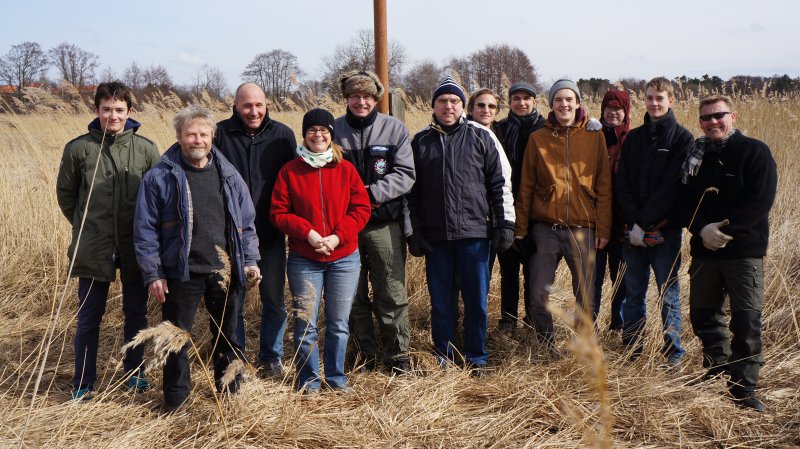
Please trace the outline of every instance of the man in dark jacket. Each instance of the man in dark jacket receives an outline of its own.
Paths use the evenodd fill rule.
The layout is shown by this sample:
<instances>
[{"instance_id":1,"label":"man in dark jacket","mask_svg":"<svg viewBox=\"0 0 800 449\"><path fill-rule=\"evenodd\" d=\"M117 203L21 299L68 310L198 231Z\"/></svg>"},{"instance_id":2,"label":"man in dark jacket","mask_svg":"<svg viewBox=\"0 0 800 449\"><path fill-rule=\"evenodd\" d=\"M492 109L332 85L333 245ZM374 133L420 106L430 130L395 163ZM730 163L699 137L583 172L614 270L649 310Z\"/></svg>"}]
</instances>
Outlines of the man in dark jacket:
<instances>
[{"instance_id":1,"label":"man in dark jacket","mask_svg":"<svg viewBox=\"0 0 800 449\"><path fill-rule=\"evenodd\" d=\"M529 136L531 133L544 126L545 118L541 116L536 108L537 102L536 94L533 86L526 82L516 82L509 88L508 97L510 111L507 117L497 123L500 139L511 166L511 177L512 193L515 199L518 193L523 160ZM498 254L501 277L501 317L499 321L499 329L513 332L517 325L518 306L520 295L519 274L521 266L523 270L524 290L523 297L525 312L524 322L531 327L530 299L528 285L529 261L534 249L531 240L529 239L524 242L518 242L510 250Z\"/></svg>"},{"instance_id":2,"label":"man in dark jacket","mask_svg":"<svg viewBox=\"0 0 800 449\"><path fill-rule=\"evenodd\" d=\"M407 197L408 207L406 230L410 253L417 257L425 256L427 281L431 302L431 329L434 346L441 363L454 359L454 306L451 294L454 287L455 269L459 271L464 307L464 356L469 367L484 368L489 357L485 347L487 322L487 298L489 282L489 255L490 243L499 253L509 248L513 240L514 211L510 179L510 167L497 139L489 130L466 120L464 114L465 96L460 86L448 75L432 94L433 122L413 137L412 145L417 180ZM477 368L472 374L481 375L486 371Z\"/></svg>"},{"instance_id":3,"label":"man in dark jacket","mask_svg":"<svg viewBox=\"0 0 800 449\"><path fill-rule=\"evenodd\" d=\"M72 225L72 240L67 254L73 261L70 275L79 277L78 294L77 331L75 337L75 372L72 383L72 398L88 400L94 387L100 325L105 309L109 287L119 268L122 285L122 301L124 318L124 341L128 342L141 330L147 327L147 292L134 254L132 225L136 198L142 176L159 161L159 151L153 142L137 134L140 124L130 118L132 98L129 89L120 82L100 83L95 94L96 118L89 125L89 132L73 140L66 145L60 165L56 188L58 203L64 215ZM149 385L142 368L143 348L139 347L127 351L123 363L124 368L129 377L127 387L136 391L147 390Z\"/></svg>"},{"instance_id":4,"label":"man in dark jacket","mask_svg":"<svg viewBox=\"0 0 800 449\"><path fill-rule=\"evenodd\" d=\"M235 300L247 284L245 279L260 280L258 241L254 227L255 212L247 187L236 170L212 144L215 127L212 112L197 106L189 106L178 113L173 121L178 140L162 157L160 163L143 178L137 201L134 223L134 242L137 260L150 291L162 305L163 318L190 333L200 300L204 298L209 315L213 346L214 373L218 390L237 391L242 376L238 372L229 383L223 384L222 379L232 361L244 358L241 346L235 336L237 310L242 304ZM187 400L191 388L187 348L170 354L164 367L163 391L166 408L174 411Z\"/></svg>"},{"instance_id":5,"label":"man in dark jacket","mask_svg":"<svg viewBox=\"0 0 800 449\"><path fill-rule=\"evenodd\" d=\"M246 183L256 210L255 226L259 241L260 261L259 266L264 279L259 288L262 306L258 359L265 377L282 378L284 374L284 367L281 360L284 354L283 340L287 322L287 313L284 300L286 261L285 236L274 228L269 219L270 198L279 170L295 156L296 142L294 134L289 127L270 118L267 108L267 102L264 90L255 83L244 83L238 87L235 96L232 117L218 123L214 144L239 172ZM241 306L237 321L237 337L242 347L245 348L245 329ZM243 303L245 297L235 298Z\"/></svg>"},{"instance_id":6,"label":"man in dark jacket","mask_svg":"<svg viewBox=\"0 0 800 449\"><path fill-rule=\"evenodd\" d=\"M688 147L692 141L692 135L676 121L671 106L674 100L674 88L669 80L660 77L650 80L646 86L646 111L644 124L632 130L623 145L621 159L614 185L614 195L624 223L629 231L629 238L623 249L623 258L627 266L625 273L626 298L622 308L623 328L622 343L632 347L634 358L641 354L643 344L641 340L646 317L646 295L652 266L659 291L664 338L662 351L670 367L679 368L685 351L680 342L681 322L677 276L680 265L681 227L677 213L680 168Z\"/></svg>"},{"instance_id":7,"label":"man in dark jacket","mask_svg":"<svg viewBox=\"0 0 800 449\"><path fill-rule=\"evenodd\" d=\"M736 117L730 97L715 95L701 100L699 122L705 136L696 140L689 150L681 171L683 184L680 201L682 217L692 235L690 242L692 259L690 270L690 316L694 332L701 340L703 349L703 366L708 369L707 377L725 373L730 376L729 389L737 405L760 412L765 411L765 406L755 395L760 368L763 364L761 333L761 318L764 296L764 260L767 250L769 231L768 215L776 196L777 176L776 164L767 145L755 139L747 137L733 127ZM726 318L725 307L726 295L730 306L730 319Z\"/></svg>"},{"instance_id":8,"label":"man in dark jacket","mask_svg":"<svg viewBox=\"0 0 800 449\"><path fill-rule=\"evenodd\" d=\"M344 157L356 167L369 195L372 208L371 219L359 235L359 252L361 256L361 269L358 289L350 314L350 333L365 369L373 369L378 348L373 327L373 313L378 320L382 341L384 366L391 372L405 373L410 370L408 351L409 339L408 301L406 291L406 253L402 225L403 195L411 189L415 179L414 164L408 131L403 123L395 118L378 112L375 107L385 90L374 72L352 71L340 76L341 92L347 103L346 114L336 119L334 126L335 142L345 148ZM371 282L374 301L370 300L368 282Z\"/></svg>"}]
</instances>

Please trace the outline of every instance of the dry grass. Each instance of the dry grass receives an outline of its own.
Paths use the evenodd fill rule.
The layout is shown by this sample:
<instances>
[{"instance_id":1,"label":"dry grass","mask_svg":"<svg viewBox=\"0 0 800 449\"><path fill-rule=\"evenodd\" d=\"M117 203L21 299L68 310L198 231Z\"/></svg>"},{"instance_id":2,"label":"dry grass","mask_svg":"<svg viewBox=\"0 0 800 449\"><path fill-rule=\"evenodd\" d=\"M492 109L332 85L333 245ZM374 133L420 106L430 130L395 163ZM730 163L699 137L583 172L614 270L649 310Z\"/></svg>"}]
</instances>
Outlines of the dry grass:
<instances>
[{"instance_id":1,"label":"dry grass","mask_svg":"<svg viewBox=\"0 0 800 449\"><path fill-rule=\"evenodd\" d=\"M617 337L602 326L595 332L571 330L574 310L568 275L560 269L552 297L553 306L564 311L556 329L567 356L557 361L541 362L531 336L522 330L512 339L495 332L499 311L499 277L495 271L490 293L489 349L494 373L477 380L460 368L439 369L430 354L429 305L421 259L409 260L409 290L414 376L390 377L377 373L351 375L352 395L325 393L310 397L293 394L289 375L282 383L252 379L238 395L215 398L206 364L193 363L193 389L187 411L171 415L161 413L160 369L150 371L155 389L135 396L121 388L122 315L119 286L113 286L101 333L98 394L90 403L76 404L68 401L72 367L76 281L69 282L66 304L57 322L52 319L65 280L69 226L55 205L55 177L63 144L84 131L92 116L54 112L0 116L0 329L0 447L580 447L795 447L800 445L800 313L797 300L800 254L794 242L800 213L793 200L800 192L797 181L800 158L793 150L800 137L800 100L738 99L739 125L744 132L770 144L779 166L779 196L773 209L763 332L766 361L761 392L770 411L760 416L737 409L726 399L724 382L691 383L700 371L700 347L688 324L686 257L680 277L687 365L681 376L662 369L657 351L660 338L658 308L651 288L645 357L628 364ZM174 140L170 111L149 110L134 117L143 123L142 134L156 141L163 152ZM206 313L201 312L194 330L195 361L208 361L211 342ZM245 308L250 358L254 360L260 307L252 293ZM42 381L32 408L33 387L47 329L55 330ZM679 119L697 135L696 104L681 103L674 108ZM407 120L413 133L429 121L429 111L409 113ZM273 113L276 118L299 131L302 112ZM604 293L600 323L608 323L609 285ZM150 310L150 322L160 322L160 311L154 301ZM634 123L640 123L644 108L636 101ZM595 116L600 112L598 101L588 105ZM286 335L287 352L291 353L291 327ZM156 361L150 344L145 357Z\"/></svg>"}]
</instances>

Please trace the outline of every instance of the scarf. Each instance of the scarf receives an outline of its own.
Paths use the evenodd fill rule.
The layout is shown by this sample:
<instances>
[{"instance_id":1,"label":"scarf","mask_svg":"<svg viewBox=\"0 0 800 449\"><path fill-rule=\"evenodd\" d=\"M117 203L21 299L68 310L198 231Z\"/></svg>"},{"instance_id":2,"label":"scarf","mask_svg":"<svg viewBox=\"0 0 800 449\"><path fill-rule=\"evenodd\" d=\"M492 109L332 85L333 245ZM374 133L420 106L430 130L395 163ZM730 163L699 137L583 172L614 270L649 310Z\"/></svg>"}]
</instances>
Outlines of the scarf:
<instances>
[{"instance_id":1,"label":"scarf","mask_svg":"<svg viewBox=\"0 0 800 449\"><path fill-rule=\"evenodd\" d=\"M507 117L508 119L508 126L505 132L504 140L504 144L507 152L510 152L511 161L516 161L520 155L517 154L518 142L520 134L528 135L533 128L540 119L538 111L534 109L531 113L524 116L519 116L510 111Z\"/></svg>"},{"instance_id":2,"label":"scarf","mask_svg":"<svg viewBox=\"0 0 800 449\"><path fill-rule=\"evenodd\" d=\"M578 126L585 117L585 112L582 106L578 106L577 110L576 108L575 118L572 126ZM548 115L548 119L555 129L562 127L557 119L554 111L550 111Z\"/></svg>"},{"instance_id":3,"label":"scarf","mask_svg":"<svg viewBox=\"0 0 800 449\"><path fill-rule=\"evenodd\" d=\"M354 129L358 130L362 130L372 125L375 121L377 117L378 112L378 108L376 107L365 117L358 117L353 114L348 107L345 117L346 122Z\"/></svg>"},{"instance_id":4,"label":"scarf","mask_svg":"<svg viewBox=\"0 0 800 449\"><path fill-rule=\"evenodd\" d=\"M684 185L688 185L689 177L697 175L702 164L703 158L705 153L721 153L727 144L731 136L739 132L735 128L721 140L712 140L705 136L696 139L688 150L686 158L683 163L681 170L681 178Z\"/></svg>"},{"instance_id":5,"label":"scarf","mask_svg":"<svg viewBox=\"0 0 800 449\"><path fill-rule=\"evenodd\" d=\"M321 153L316 153L308 149L301 144L297 149L297 154L309 165L314 168L321 168L333 161L333 152L331 147Z\"/></svg>"},{"instance_id":6,"label":"scarf","mask_svg":"<svg viewBox=\"0 0 800 449\"><path fill-rule=\"evenodd\" d=\"M462 112L462 116L457 120L457 122L451 125L442 125L436 118L434 113L432 116L432 122L430 125L431 128L442 134L448 135L460 127L466 121L466 117Z\"/></svg>"}]
</instances>

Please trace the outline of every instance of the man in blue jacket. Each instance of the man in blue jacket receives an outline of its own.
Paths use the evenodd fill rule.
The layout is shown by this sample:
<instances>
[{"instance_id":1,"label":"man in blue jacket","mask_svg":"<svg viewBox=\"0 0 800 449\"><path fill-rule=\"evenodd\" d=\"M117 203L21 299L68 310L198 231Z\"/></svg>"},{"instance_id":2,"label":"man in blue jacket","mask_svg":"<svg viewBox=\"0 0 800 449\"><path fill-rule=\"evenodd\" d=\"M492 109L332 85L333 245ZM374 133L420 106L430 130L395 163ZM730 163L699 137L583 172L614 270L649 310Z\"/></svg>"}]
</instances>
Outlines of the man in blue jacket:
<instances>
[{"instance_id":1,"label":"man in blue jacket","mask_svg":"<svg viewBox=\"0 0 800 449\"><path fill-rule=\"evenodd\" d=\"M218 123L214 144L236 169L245 181L256 210L255 227L259 242L260 261L259 267L265 280L258 286L262 305L258 359L262 376L281 379L285 373L281 359L284 354L283 340L287 322L287 313L284 298L284 291L286 267L286 253L285 236L274 228L269 219L270 199L278 173L283 165L294 158L297 145L294 134L290 128L269 116L266 96L262 88L254 83L244 83L238 87L235 96L232 116ZM245 331L242 311L240 307L237 323L237 337L244 350L245 344ZM238 301L244 302L244 297L239 297Z\"/></svg>"},{"instance_id":2,"label":"man in blue jacket","mask_svg":"<svg viewBox=\"0 0 800 449\"><path fill-rule=\"evenodd\" d=\"M212 144L215 126L211 112L198 106L189 106L178 113L173 121L178 140L162 157L160 163L145 175L138 196L134 221L134 242L136 257L151 294L162 304L163 319L190 332L201 296L211 317L210 324L212 335L215 379L219 390L237 391L241 377L238 373L234 380L224 386L221 380L231 362L237 359L244 359L241 346L234 336L237 312L241 304L234 299L246 285L246 279L260 280L258 241L254 227L255 212L247 187L239 174ZM187 400L191 388L187 349L168 355L164 370L163 390L166 408L173 411Z\"/></svg>"}]
</instances>

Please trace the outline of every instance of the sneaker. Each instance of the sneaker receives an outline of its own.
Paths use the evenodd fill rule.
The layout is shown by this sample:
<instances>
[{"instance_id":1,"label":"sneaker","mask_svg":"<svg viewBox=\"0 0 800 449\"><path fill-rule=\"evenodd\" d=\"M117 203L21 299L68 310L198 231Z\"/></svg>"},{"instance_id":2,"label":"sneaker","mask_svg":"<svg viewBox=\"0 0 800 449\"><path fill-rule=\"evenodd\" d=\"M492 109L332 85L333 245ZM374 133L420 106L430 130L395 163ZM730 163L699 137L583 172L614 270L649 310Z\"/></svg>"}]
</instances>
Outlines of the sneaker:
<instances>
[{"instance_id":1,"label":"sneaker","mask_svg":"<svg viewBox=\"0 0 800 449\"><path fill-rule=\"evenodd\" d=\"M286 372L286 368L282 363L280 359L268 363L263 365L262 364L261 377L265 379L282 380L285 376Z\"/></svg>"},{"instance_id":2,"label":"sneaker","mask_svg":"<svg viewBox=\"0 0 800 449\"><path fill-rule=\"evenodd\" d=\"M491 374L491 370L485 366L476 366L471 369L469 373L470 377L477 379L481 379L486 377Z\"/></svg>"},{"instance_id":3,"label":"sneaker","mask_svg":"<svg viewBox=\"0 0 800 449\"><path fill-rule=\"evenodd\" d=\"M320 393L320 389L321 388L317 387L306 386L298 390L298 392L302 395L315 395Z\"/></svg>"},{"instance_id":4,"label":"sneaker","mask_svg":"<svg viewBox=\"0 0 800 449\"><path fill-rule=\"evenodd\" d=\"M93 387L89 385L86 385L75 388L71 391L71 399L75 401L88 401L92 399L94 394Z\"/></svg>"},{"instance_id":5,"label":"sneaker","mask_svg":"<svg viewBox=\"0 0 800 449\"><path fill-rule=\"evenodd\" d=\"M680 373L682 371L682 367L683 357L673 354L667 357L666 366L667 369L676 373Z\"/></svg>"},{"instance_id":6,"label":"sneaker","mask_svg":"<svg viewBox=\"0 0 800 449\"><path fill-rule=\"evenodd\" d=\"M141 393L146 391L150 389L150 384L145 375L143 371L139 370L136 374L131 375L127 382L126 387L127 389L136 393Z\"/></svg>"},{"instance_id":7,"label":"sneaker","mask_svg":"<svg viewBox=\"0 0 800 449\"><path fill-rule=\"evenodd\" d=\"M734 397L734 402L738 407L751 410L760 413L766 412L766 407L764 403L756 397L754 392L750 391L751 392L739 392L741 393L731 392Z\"/></svg>"},{"instance_id":8,"label":"sneaker","mask_svg":"<svg viewBox=\"0 0 800 449\"><path fill-rule=\"evenodd\" d=\"M345 386L335 387L331 387L331 390L337 393L344 394L351 394L355 392L355 390L347 385L343 385Z\"/></svg>"}]
</instances>

